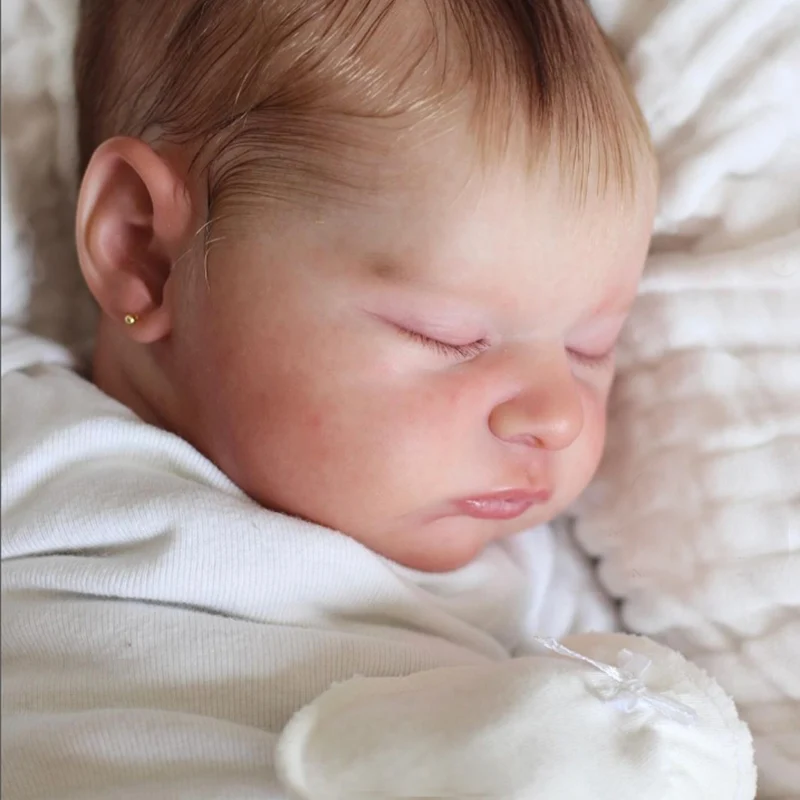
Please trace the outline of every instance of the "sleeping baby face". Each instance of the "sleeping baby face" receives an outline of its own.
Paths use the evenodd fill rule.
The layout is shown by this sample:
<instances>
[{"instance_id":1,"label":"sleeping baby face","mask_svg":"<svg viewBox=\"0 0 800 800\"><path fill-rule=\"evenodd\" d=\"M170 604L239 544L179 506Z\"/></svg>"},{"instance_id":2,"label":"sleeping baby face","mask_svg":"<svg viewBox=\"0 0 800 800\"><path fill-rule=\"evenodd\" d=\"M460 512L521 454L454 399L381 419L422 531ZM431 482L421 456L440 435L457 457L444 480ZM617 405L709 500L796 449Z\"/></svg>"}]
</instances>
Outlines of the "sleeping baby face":
<instances>
[{"instance_id":1,"label":"sleeping baby face","mask_svg":"<svg viewBox=\"0 0 800 800\"><path fill-rule=\"evenodd\" d=\"M265 221L258 235L227 239L210 253L209 284L189 276L178 294L192 297L174 337L180 374L182 431L262 504L347 533L391 559L424 570L448 570L465 564L489 542L554 518L579 495L595 472L604 443L606 404L614 368L614 347L635 294L650 235L652 197L627 207L614 192L579 209L560 186L556 169L533 180L513 158L491 174L475 174L462 150L446 136L404 172L417 175L406 189L389 192L368 205L334 206L312 214L287 214Z\"/></svg>"},{"instance_id":2,"label":"sleeping baby face","mask_svg":"<svg viewBox=\"0 0 800 800\"><path fill-rule=\"evenodd\" d=\"M551 519L571 503L590 481L601 455L615 346L637 288L652 228L654 172L645 126L616 61L584 2L487 3L486 14L470 3L350 3L294 5L292 15L280 15L281 4L245 5L235 14L227 4L183 0L152 11L167 33L156 38L143 22L131 47L127 33L115 41L130 57L109 62L118 90L93 61L105 46L106 29L92 16L83 30L78 86L86 167L78 213L78 248L84 276L103 310L94 365L94 382L150 422L185 437L261 505L342 532L390 559L420 570L446 571L465 565L489 543Z\"/></svg>"},{"instance_id":3,"label":"sleeping baby face","mask_svg":"<svg viewBox=\"0 0 800 800\"><path fill-rule=\"evenodd\" d=\"M606 404L614 369L614 347L635 294L649 241L653 209L652 182L642 177L635 200L614 187L579 200L554 161L531 171L512 149L492 168L479 167L467 137L451 130L434 139L409 140L401 153L371 165L387 184L368 195L306 207L274 205L217 227L204 260L177 259L166 282L162 300L169 327L149 342L150 367L133 361L128 378L137 384L124 400L143 416L187 438L260 504L343 532L391 559L421 570L450 570L469 562L490 542L554 518L579 495L595 472L604 444ZM112 333L147 340L149 319L143 315L140 329ZM96 364L103 373L102 346Z\"/></svg>"}]
</instances>

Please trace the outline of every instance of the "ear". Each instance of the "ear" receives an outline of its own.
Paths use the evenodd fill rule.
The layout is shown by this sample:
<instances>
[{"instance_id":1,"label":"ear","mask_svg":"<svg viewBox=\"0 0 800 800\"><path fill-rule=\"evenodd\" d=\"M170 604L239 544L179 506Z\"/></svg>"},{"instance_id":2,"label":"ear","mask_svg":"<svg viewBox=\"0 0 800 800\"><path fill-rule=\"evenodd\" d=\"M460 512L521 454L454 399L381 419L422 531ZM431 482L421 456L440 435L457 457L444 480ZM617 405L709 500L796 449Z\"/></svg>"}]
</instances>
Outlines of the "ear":
<instances>
[{"instance_id":1,"label":"ear","mask_svg":"<svg viewBox=\"0 0 800 800\"><path fill-rule=\"evenodd\" d=\"M172 166L145 143L136 139L119 137L106 141L94 154L84 176L79 197L76 225L77 248L82 271L88 286L104 313L125 329L129 337L141 343L151 343L164 338L171 332L173 322L169 305L164 300L164 290L174 264L192 245L191 223L192 215L191 201L184 179ZM137 319L136 325L126 326L125 320L130 314Z\"/></svg>"}]
</instances>

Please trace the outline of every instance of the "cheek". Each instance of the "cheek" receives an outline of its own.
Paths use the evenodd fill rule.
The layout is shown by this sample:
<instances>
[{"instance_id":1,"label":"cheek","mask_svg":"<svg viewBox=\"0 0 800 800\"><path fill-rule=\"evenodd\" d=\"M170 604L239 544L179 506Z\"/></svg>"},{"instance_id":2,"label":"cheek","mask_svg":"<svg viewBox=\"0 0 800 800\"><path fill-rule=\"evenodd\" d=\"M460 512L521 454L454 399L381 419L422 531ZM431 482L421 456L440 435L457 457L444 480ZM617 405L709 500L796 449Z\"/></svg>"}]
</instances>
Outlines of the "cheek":
<instances>
[{"instance_id":1,"label":"cheek","mask_svg":"<svg viewBox=\"0 0 800 800\"><path fill-rule=\"evenodd\" d=\"M423 375L386 404L387 419L386 424L391 427L399 423L408 446L423 452L433 467L452 469L453 458L461 458L489 433L488 421L493 395L498 393L490 381L486 381L467 369L461 370L457 368L453 371Z\"/></svg>"},{"instance_id":2,"label":"cheek","mask_svg":"<svg viewBox=\"0 0 800 800\"><path fill-rule=\"evenodd\" d=\"M405 461L433 440L433 433L446 417L446 404L435 391L415 389L381 372L350 361L348 348L295 348L283 341L279 355L266 356L257 364L231 364L230 370L239 373L239 391L225 390L228 395L221 404L232 410L238 447L249 452L248 460L263 476L279 459L283 472L312 469L321 480L354 480L356 476L383 468L388 461Z\"/></svg>"},{"instance_id":3,"label":"cheek","mask_svg":"<svg viewBox=\"0 0 800 800\"><path fill-rule=\"evenodd\" d=\"M264 371L260 376L249 379L243 393L255 399L250 408L243 408L238 423L242 434L240 438L242 446L254 452L253 457L263 462L266 468L275 468L274 462L280 458L287 469L291 463L324 462L340 449L340 443L347 434L346 406L342 401L342 392L332 386L324 393L319 391L320 381L307 371L314 365L307 361L301 366L286 368L282 358L280 364L266 362L260 366Z\"/></svg>"},{"instance_id":4,"label":"cheek","mask_svg":"<svg viewBox=\"0 0 800 800\"><path fill-rule=\"evenodd\" d=\"M475 422L468 387L456 376L428 374L414 377L388 379L380 370L353 370L346 381L319 381L309 376L283 387L272 402L276 415L271 424L274 449L291 449L298 463L304 464L327 489L341 491L366 484L381 487L382 503L422 501L446 475L450 481L461 465L454 463L464 451L464 442L473 432Z\"/></svg>"}]
</instances>

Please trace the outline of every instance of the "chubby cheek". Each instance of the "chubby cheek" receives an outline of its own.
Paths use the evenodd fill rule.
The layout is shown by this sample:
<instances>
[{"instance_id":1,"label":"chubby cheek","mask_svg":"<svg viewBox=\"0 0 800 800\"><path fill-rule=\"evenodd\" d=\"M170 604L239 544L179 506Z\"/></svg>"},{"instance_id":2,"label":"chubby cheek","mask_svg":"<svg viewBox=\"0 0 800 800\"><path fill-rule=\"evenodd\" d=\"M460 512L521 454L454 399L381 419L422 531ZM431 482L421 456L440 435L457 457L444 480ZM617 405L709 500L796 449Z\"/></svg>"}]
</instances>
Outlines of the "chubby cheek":
<instances>
[{"instance_id":1,"label":"chubby cheek","mask_svg":"<svg viewBox=\"0 0 800 800\"><path fill-rule=\"evenodd\" d=\"M330 477L338 473L342 478L358 457L359 442L352 439L351 425L336 393L319 393L318 382L310 381L303 368L293 371L273 370L268 380L246 380L238 397L227 391L222 404L229 409L230 436L219 442L231 471L236 471L238 484L265 505L306 516L306 506L332 489ZM309 488L313 481L314 494L310 495Z\"/></svg>"},{"instance_id":2,"label":"chubby cheek","mask_svg":"<svg viewBox=\"0 0 800 800\"><path fill-rule=\"evenodd\" d=\"M414 503L420 484L429 484L429 476L445 470L450 471L457 457L454 414L456 401L448 399L450 394L427 382L412 383L402 380L386 380L374 371L332 393L317 396L307 391L305 399L286 411L294 417L290 424L298 429L296 434L308 454L313 453L320 471L330 476L368 481L372 488L379 487L384 497ZM314 440L307 440L313 430Z\"/></svg>"},{"instance_id":3,"label":"chubby cheek","mask_svg":"<svg viewBox=\"0 0 800 800\"><path fill-rule=\"evenodd\" d=\"M224 470L249 494L263 504L337 528L349 530L413 512L437 499L443 475L451 478L458 459L452 413L460 393L421 382L415 385L371 367L365 368L343 360L332 349L291 353L284 342L281 357L263 360L256 371L253 364L229 364L240 380L219 388L217 407L226 409L227 433L217 436L215 446Z\"/></svg>"}]
</instances>

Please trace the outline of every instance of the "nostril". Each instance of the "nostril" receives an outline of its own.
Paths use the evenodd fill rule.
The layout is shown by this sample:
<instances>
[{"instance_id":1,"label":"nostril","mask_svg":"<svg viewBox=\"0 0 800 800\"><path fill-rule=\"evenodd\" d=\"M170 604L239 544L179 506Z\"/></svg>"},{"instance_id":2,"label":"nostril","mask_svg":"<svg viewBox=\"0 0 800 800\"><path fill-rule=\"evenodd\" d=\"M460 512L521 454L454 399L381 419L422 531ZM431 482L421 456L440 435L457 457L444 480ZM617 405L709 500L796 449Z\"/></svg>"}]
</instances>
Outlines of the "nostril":
<instances>
[{"instance_id":1,"label":"nostril","mask_svg":"<svg viewBox=\"0 0 800 800\"><path fill-rule=\"evenodd\" d=\"M544 441L540 438L531 434L521 434L511 437L508 441L515 444L519 444L536 449L543 449L545 445Z\"/></svg>"}]
</instances>

